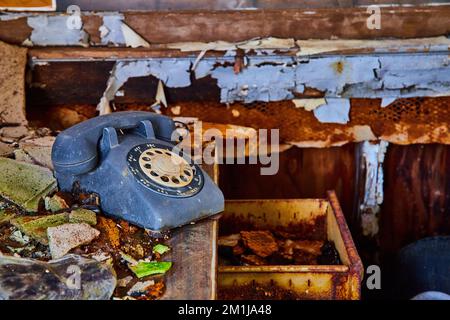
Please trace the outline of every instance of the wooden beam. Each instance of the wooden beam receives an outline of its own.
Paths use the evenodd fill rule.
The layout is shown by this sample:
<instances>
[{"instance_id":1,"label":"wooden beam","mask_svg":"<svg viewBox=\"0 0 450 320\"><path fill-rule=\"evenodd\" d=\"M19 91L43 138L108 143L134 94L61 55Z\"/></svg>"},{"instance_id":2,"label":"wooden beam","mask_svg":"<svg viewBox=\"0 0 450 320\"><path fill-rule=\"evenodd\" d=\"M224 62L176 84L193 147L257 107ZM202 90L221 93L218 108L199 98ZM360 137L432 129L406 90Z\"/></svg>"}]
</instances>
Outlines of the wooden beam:
<instances>
[{"instance_id":1,"label":"wooden beam","mask_svg":"<svg viewBox=\"0 0 450 320\"><path fill-rule=\"evenodd\" d=\"M225 0L167 0L163 1L157 0L130 0L126 1L116 0L101 1L91 0L58 0L58 11L65 11L69 5L78 5L82 10L105 11L125 11L129 10L156 11L199 10L222 10L245 9L251 9L255 8L262 9L306 9L329 8L341 7L366 6L375 4L380 5L388 5L394 3L397 5L421 5L431 3L443 3L448 0L344 0L323 0L319 1L315 0L244 0L232 2Z\"/></svg>"},{"instance_id":2,"label":"wooden beam","mask_svg":"<svg viewBox=\"0 0 450 320\"><path fill-rule=\"evenodd\" d=\"M214 11L201 11L197 10L189 11L163 12L124 12L125 22L146 40L153 44L161 44L177 42L196 41L207 42L220 40L233 42L242 41L257 37L270 37L305 39L330 39L335 37L345 39L408 38L429 37L450 34L450 5L434 6L381 7L381 29L368 30L366 23L370 14L366 12L366 8L341 8L305 9L285 9ZM28 26L26 17L14 20L0 20L0 40L13 43L20 44L31 35L31 30ZM85 29L91 37L91 45L100 45L98 34L99 16L90 14L83 16Z\"/></svg>"},{"instance_id":3,"label":"wooden beam","mask_svg":"<svg viewBox=\"0 0 450 320\"><path fill-rule=\"evenodd\" d=\"M381 30L371 30L367 28L367 20L371 14L366 12L366 8L351 8L304 10L267 10L245 11L187 12L165 13L157 12L145 13L133 12L125 13L125 20L127 24L151 43L164 43L188 41L212 41L221 40L234 42L241 41L257 37L270 37L305 39L330 39L334 37L350 39L379 38L403 38L426 37L449 34L450 30L450 6L398 7L381 9Z\"/></svg>"}]
</instances>

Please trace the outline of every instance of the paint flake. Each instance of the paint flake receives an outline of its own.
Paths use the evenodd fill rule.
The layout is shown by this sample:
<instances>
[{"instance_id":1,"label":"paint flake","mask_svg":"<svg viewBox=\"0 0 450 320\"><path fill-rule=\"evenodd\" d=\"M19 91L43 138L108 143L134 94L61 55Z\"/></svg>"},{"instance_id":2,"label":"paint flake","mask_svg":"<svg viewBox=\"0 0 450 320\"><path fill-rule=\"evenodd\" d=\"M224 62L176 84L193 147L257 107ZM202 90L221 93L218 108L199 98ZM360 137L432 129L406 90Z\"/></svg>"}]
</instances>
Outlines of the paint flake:
<instances>
[{"instance_id":1,"label":"paint flake","mask_svg":"<svg viewBox=\"0 0 450 320\"><path fill-rule=\"evenodd\" d=\"M327 53L339 51L361 49L368 49L375 53L386 52L407 52L412 50L423 51L447 51L450 47L450 39L444 36L437 37L422 38L406 39L399 39L391 40L387 39L383 40L358 40L360 39L318 40L313 39L307 40L297 40L296 44L300 47L300 51L296 54L299 56L303 56Z\"/></svg>"},{"instance_id":2,"label":"paint flake","mask_svg":"<svg viewBox=\"0 0 450 320\"><path fill-rule=\"evenodd\" d=\"M129 47L135 48L142 47L149 48L150 44L132 29L125 23L123 21L121 27L122 32L125 42L126 46Z\"/></svg>"},{"instance_id":3,"label":"paint flake","mask_svg":"<svg viewBox=\"0 0 450 320\"><path fill-rule=\"evenodd\" d=\"M46 46L88 46L88 34L82 29L73 29L68 27L68 18L71 16L63 15L57 15L53 16L49 15L38 15L34 16L28 16L27 21L28 25L33 29L29 40L35 45Z\"/></svg>"},{"instance_id":4,"label":"paint flake","mask_svg":"<svg viewBox=\"0 0 450 320\"><path fill-rule=\"evenodd\" d=\"M350 101L346 99L326 98L326 104L325 104L313 110L314 115L320 122L325 123L332 123L345 124L349 121Z\"/></svg>"},{"instance_id":5,"label":"paint flake","mask_svg":"<svg viewBox=\"0 0 450 320\"><path fill-rule=\"evenodd\" d=\"M312 111L318 107L322 105L326 104L326 100L323 98L319 98L317 99L296 99L292 100L292 101L297 108L303 108L308 111Z\"/></svg>"}]
</instances>

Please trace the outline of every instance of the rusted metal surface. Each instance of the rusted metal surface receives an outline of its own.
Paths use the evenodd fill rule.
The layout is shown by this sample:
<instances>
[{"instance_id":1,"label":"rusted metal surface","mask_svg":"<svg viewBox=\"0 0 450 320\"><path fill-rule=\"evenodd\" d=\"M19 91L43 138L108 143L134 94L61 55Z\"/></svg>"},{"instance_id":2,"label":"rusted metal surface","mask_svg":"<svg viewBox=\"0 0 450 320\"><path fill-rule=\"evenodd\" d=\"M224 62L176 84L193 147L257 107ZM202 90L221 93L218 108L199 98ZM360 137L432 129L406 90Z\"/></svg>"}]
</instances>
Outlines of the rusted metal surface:
<instances>
[{"instance_id":1,"label":"rusted metal surface","mask_svg":"<svg viewBox=\"0 0 450 320\"><path fill-rule=\"evenodd\" d=\"M175 115L170 108L161 110L171 116L195 117L200 120L214 123L240 125L257 129L280 129L280 142L293 144L302 147L321 147L340 146L346 143L370 140L382 140L401 145L421 143L435 143L450 144L450 97L398 99L386 107L380 107L381 99L351 99L351 107L349 115L350 121L346 124L321 123L313 113L302 108L296 108L293 102L289 101L271 102L257 102L249 104L236 103L226 106L217 102L208 101L207 97L211 92L205 94L206 102L186 101L192 95L186 94L189 89L168 89L167 97L177 99L171 101L171 105L180 107ZM82 103L87 96L80 97L76 89L57 90L53 92L54 96L49 96L41 90L47 91L47 88L33 88L29 95L29 112L40 114L47 111L36 104L45 101L49 103L66 99L68 103L78 101ZM119 104L119 110L148 108L148 104L138 104ZM92 83L92 89L99 93L102 89ZM123 90L136 90L140 92L145 92L137 88L132 89L126 86ZM50 81L48 89L57 85L55 81ZM44 98L39 102L38 97ZM71 79L71 83L77 80ZM202 86L197 87L200 91ZM154 90L156 94L156 85Z\"/></svg>"},{"instance_id":2,"label":"rusted metal surface","mask_svg":"<svg viewBox=\"0 0 450 320\"><path fill-rule=\"evenodd\" d=\"M308 299L360 299L360 284L362 277L362 264L357 252L338 202L334 192L328 192L328 200L253 200L229 201L219 223L227 224L236 219L247 219L247 223L252 223L259 227L272 227L289 225L289 219L307 222L309 215L313 221L320 216L326 216L327 222L326 231L328 239L334 241L344 265L328 266L219 266L219 292L223 287L226 291L235 290L241 290L238 288L251 284L257 284L275 286L295 293L297 298Z\"/></svg>"},{"instance_id":3,"label":"rusted metal surface","mask_svg":"<svg viewBox=\"0 0 450 320\"><path fill-rule=\"evenodd\" d=\"M450 121L450 97L440 97L438 98L419 98L399 99L384 108L380 106L381 99L351 99L350 120L347 124L322 123L315 117L313 113L302 108L296 108L291 101L269 102L258 102L247 104L234 103L226 107L217 103L199 103L193 102L179 103L181 115L197 117L205 121L220 123L228 123L256 128L280 128L280 137L283 142L289 142L304 147L320 147L339 146L348 142L354 142L380 139L397 144L432 143L450 144L450 129L448 125ZM373 133L372 139L367 136L365 127ZM239 113L238 117L233 116L233 109Z\"/></svg>"},{"instance_id":4,"label":"rusted metal surface","mask_svg":"<svg viewBox=\"0 0 450 320\"><path fill-rule=\"evenodd\" d=\"M361 292L361 282L364 275L363 265L357 250L350 231L347 224L338 199L334 191L328 191L328 197L329 201L335 215L341 236L348 254L349 263L349 271L350 275L349 278L350 292Z\"/></svg>"}]
</instances>

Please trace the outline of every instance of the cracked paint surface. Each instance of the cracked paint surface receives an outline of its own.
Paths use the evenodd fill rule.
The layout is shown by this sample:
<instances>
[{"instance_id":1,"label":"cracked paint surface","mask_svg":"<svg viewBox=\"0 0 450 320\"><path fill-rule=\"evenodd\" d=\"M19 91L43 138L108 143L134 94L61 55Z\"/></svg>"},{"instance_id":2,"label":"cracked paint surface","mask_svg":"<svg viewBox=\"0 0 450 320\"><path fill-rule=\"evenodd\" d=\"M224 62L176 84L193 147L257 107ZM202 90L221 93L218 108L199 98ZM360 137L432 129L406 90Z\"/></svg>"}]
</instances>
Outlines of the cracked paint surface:
<instances>
[{"instance_id":1,"label":"cracked paint surface","mask_svg":"<svg viewBox=\"0 0 450 320\"><path fill-rule=\"evenodd\" d=\"M65 15L52 16L40 15L28 16L27 21L28 25L33 29L30 38L33 45L49 46L53 45L60 46L74 45L75 46L87 46L89 35L82 29L73 29L69 28L67 23L69 16Z\"/></svg>"},{"instance_id":2,"label":"cracked paint surface","mask_svg":"<svg viewBox=\"0 0 450 320\"><path fill-rule=\"evenodd\" d=\"M108 113L109 102L113 100L116 94L129 78L136 77L142 77L151 75L161 80L166 86L173 87L186 87L190 85L190 70L191 63L189 60L169 59L153 59L151 60L125 61L118 61L115 65L108 80L106 89L97 107L101 114Z\"/></svg>"},{"instance_id":3,"label":"cracked paint surface","mask_svg":"<svg viewBox=\"0 0 450 320\"><path fill-rule=\"evenodd\" d=\"M234 57L210 58L202 58L199 62L194 58L166 58L130 61L118 61L104 95L111 101L115 93L129 78L152 75L161 80L169 87L188 87L191 83L191 73L198 79L209 76L216 80L220 90L221 103L290 100L295 98L295 94L303 92L305 88L320 90L328 103L315 109L314 114L321 122L344 123L348 122L349 98L382 98L385 104L402 97L434 96L450 95L450 57L446 54L404 54L399 55L318 57L309 59L277 56L273 57L257 56L248 57L248 64L238 75L233 70ZM191 69L195 64L195 70Z\"/></svg>"}]
</instances>

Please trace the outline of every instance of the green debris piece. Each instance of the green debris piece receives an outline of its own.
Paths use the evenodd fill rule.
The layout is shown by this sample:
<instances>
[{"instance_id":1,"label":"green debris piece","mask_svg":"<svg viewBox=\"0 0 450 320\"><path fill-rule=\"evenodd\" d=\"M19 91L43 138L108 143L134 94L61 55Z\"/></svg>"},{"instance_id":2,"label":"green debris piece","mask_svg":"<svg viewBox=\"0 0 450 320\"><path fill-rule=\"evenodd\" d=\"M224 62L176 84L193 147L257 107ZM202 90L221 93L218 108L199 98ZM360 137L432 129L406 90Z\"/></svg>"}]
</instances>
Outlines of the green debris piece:
<instances>
[{"instance_id":1,"label":"green debris piece","mask_svg":"<svg viewBox=\"0 0 450 320\"><path fill-rule=\"evenodd\" d=\"M134 259L134 258L127 254L121 251L120 252L121 257L124 261L128 262L129 265L137 265L138 263L138 261Z\"/></svg>"},{"instance_id":2,"label":"green debris piece","mask_svg":"<svg viewBox=\"0 0 450 320\"><path fill-rule=\"evenodd\" d=\"M47 229L50 227L54 227L69 223L86 223L94 226L97 222L95 212L85 209L80 208L74 210L69 213L65 212L63 213L39 216L21 216L10 220L11 224L17 227L21 232L43 244L48 246Z\"/></svg>"},{"instance_id":3,"label":"green debris piece","mask_svg":"<svg viewBox=\"0 0 450 320\"><path fill-rule=\"evenodd\" d=\"M20 230L21 232L45 245L48 245L47 228L52 227L58 226L68 222L68 213L61 213L57 214L42 216L22 216L11 220L10 222Z\"/></svg>"},{"instance_id":4,"label":"green debris piece","mask_svg":"<svg viewBox=\"0 0 450 320\"><path fill-rule=\"evenodd\" d=\"M152 251L154 252L152 253L157 253L161 255L162 255L167 252L170 251L170 247L167 246L162 244L158 244L154 246Z\"/></svg>"},{"instance_id":5,"label":"green debris piece","mask_svg":"<svg viewBox=\"0 0 450 320\"><path fill-rule=\"evenodd\" d=\"M153 261L149 262L141 261L136 265L129 265L129 267L134 273L138 278L146 277L147 276L157 274L163 274L167 272L171 267L172 266L172 262L165 262Z\"/></svg>"},{"instance_id":6,"label":"green debris piece","mask_svg":"<svg viewBox=\"0 0 450 320\"><path fill-rule=\"evenodd\" d=\"M50 211L54 213L60 210L68 208L68 206L65 200L61 197L56 194L52 197L45 197L44 201L45 203L45 209Z\"/></svg>"},{"instance_id":7,"label":"green debris piece","mask_svg":"<svg viewBox=\"0 0 450 320\"><path fill-rule=\"evenodd\" d=\"M0 226L6 223L7 223L17 215L16 213L9 211L5 209L0 209Z\"/></svg>"},{"instance_id":8,"label":"green debris piece","mask_svg":"<svg viewBox=\"0 0 450 320\"><path fill-rule=\"evenodd\" d=\"M77 208L79 209L72 210L69 214L69 222L72 223L83 223L83 222L93 226L97 224L96 213L93 211L87 209L81 208Z\"/></svg>"},{"instance_id":9,"label":"green debris piece","mask_svg":"<svg viewBox=\"0 0 450 320\"><path fill-rule=\"evenodd\" d=\"M57 185L52 173L49 169L34 165L6 158L0 158L0 196L1 196L13 202L29 212L37 212L39 201L44 197L55 190Z\"/></svg>"},{"instance_id":10,"label":"green debris piece","mask_svg":"<svg viewBox=\"0 0 450 320\"><path fill-rule=\"evenodd\" d=\"M9 238L14 241L20 243L21 245L25 245L29 243L30 240L28 236L22 234L20 230L17 230L11 234Z\"/></svg>"}]
</instances>

